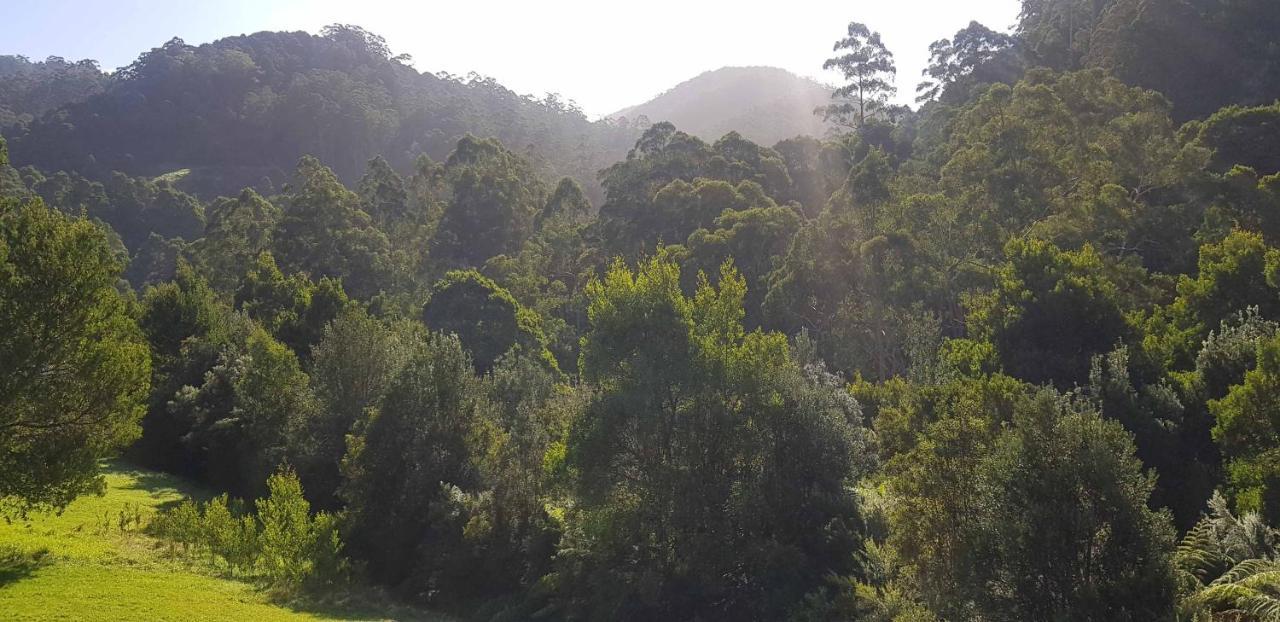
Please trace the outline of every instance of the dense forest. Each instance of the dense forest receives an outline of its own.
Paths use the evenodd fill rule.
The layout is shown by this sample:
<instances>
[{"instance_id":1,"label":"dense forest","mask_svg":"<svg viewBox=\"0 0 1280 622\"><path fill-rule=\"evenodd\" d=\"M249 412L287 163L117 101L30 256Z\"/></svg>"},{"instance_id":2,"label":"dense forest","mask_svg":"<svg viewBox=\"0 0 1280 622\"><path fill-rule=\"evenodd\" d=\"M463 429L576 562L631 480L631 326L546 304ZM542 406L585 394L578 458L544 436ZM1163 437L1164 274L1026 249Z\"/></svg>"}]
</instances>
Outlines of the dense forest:
<instances>
[{"instance_id":1,"label":"dense forest","mask_svg":"<svg viewBox=\"0 0 1280 622\"><path fill-rule=\"evenodd\" d=\"M176 38L110 75L89 61L0 59L0 514L30 522L102 487L101 460L121 454L130 463L187 477L223 495L178 505L150 523L150 531L286 595L320 599L371 585L404 602L475 620L1280 621L1280 6L1272 0L1024 0L1017 28L1005 34L976 22L933 45L914 108L896 105L894 56L871 24L833 22L832 69L842 80L817 116L831 131L761 146L733 131L707 142L662 119L594 121L558 97L523 98L489 79L419 73L375 35L349 25L308 33L258 33L191 47Z\"/></svg>"}]
</instances>

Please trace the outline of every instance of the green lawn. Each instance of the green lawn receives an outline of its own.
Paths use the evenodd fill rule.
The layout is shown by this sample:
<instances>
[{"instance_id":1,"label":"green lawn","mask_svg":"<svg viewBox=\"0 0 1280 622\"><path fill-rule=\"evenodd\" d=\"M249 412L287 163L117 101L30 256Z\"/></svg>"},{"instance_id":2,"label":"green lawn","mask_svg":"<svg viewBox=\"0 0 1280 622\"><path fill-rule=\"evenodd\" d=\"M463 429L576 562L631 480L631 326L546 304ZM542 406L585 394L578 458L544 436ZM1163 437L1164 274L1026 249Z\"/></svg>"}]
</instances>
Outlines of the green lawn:
<instances>
[{"instance_id":1,"label":"green lawn","mask_svg":"<svg viewBox=\"0 0 1280 622\"><path fill-rule=\"evenodd\" d=\"M131 519L124 530L120 529L121 516L140 516L143 523L162 506L198 491L169 476L113 465L107 469L108 490L104 497L85 497L71 504L61 515L33 515L28 522L0 523L0 618L7 620L294 620L445 619L395 606L372 612L361 610L358 614L300 611L272 602L265 594L249 584L218 576L213 570L168 554L168 546L140 532Z\"/></svg>"}]
</instances>

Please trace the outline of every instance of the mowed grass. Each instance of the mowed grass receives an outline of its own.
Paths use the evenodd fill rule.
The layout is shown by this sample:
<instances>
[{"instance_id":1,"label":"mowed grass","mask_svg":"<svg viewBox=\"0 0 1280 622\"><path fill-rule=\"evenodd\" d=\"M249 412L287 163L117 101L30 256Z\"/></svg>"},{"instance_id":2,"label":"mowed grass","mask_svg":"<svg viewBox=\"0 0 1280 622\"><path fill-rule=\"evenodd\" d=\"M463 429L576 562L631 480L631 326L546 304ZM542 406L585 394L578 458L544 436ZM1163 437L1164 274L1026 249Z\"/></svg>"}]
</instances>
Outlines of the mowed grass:
<instances>
[{"instance_id":1,"label":"mowed grass","mask_svg":"<svg viewBox=\"0 0 1280 622\"><path fill-rule=\"evenodd\" d=\"M177 478L114 464L106 470L108 488L105 496L80 498L59 515L35 514L26 521L0 522L0 620L177 620L333 620L408 619L441 620L446 619L388 605L385 611L333 612L300 611L271 601L268 595L250 584L219 576L209 567L172 554L169 545L144 534L141 528L159 509L188 495L207 496Z\"/></svg>"}]
</instances>

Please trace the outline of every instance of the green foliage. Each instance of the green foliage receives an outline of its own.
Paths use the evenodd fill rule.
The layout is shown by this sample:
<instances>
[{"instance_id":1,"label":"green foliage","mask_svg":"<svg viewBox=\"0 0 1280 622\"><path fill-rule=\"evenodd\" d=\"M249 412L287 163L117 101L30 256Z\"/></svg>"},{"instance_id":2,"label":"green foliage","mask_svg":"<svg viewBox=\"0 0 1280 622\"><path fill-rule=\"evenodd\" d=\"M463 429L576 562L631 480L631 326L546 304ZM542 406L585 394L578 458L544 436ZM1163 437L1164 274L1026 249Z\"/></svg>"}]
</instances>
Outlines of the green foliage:
<instances>
[{"instance_id":1,"label":"green foliage","mask_svg":"<svg viewBox=\"0 0 1280 622\"><path fill-rule=\"evenodd\" d=\"M357 184L357 190L363 210L373 218L374 222L384 227L388 223L403 219L407 216L409 208L408 193L404 181L385 159L379 156L369 161L366 171Z\"/></svg>"},{"instance_id":2,"label":"green foliage","mask_svg":"<svg viewBox=\"0 0 1280 622\"><path fill-rule=\"evenodd\" d=\"M445 497L445 484L475 491L479 482L476 443L482 426L481 405L483 395L469 359L457 337L432 334L413 354L409 361L391 382L379 404L360 425L343 462L344 483L340 492L347 505L349 542L354 555L368 562L371 575L389 585L403 586L408 594L429 598L428 588L433 574L442 570L437 561L420 550L421 541L441 537L432 518L431 506Z\"/></svg>"},{"instance_id":3,"label":"green foliage","mask_svg":"<svg viewBox=\"0 0 1280 622\"><path fill-rule=\"evenodd\" d=\"M1015 47L1016 39L1011 35L995 32L974 20L951 38L936 41L929 46L930 65L921 72L925 79L917 87L917 103L926 103L947 95L946 100L956 101L969 96L968 90L979 85L1008 81L1019 73L1022 68Z\"/></svg>"},{"instance_id":4,"label":"green foliage","mask_svg":"<svg viewBox=\"0 0 1280 622\"><path fill-rule=\"evenodd\" d=\"M854 22L828 64L846 78L827 110L857 131L759 146L731 112L713 143L659 122L646 128L623 160L605 168L649 121L587 121L571 102L518 96L489 78L419 74L375 35L348 25L307 33L261 33L195 46L172 40L106 80L86 66L0 58L0 120L20 170L0 160L0 195L46 202L0 206L1 361L20 361L0 384L0 409L18 418L94 408L106 430L16 437L0 416L0 443L18 444L0 478L5 508L56 507L91 485L96 460L133 437L151 358L151 399L131 457L258 503L255 515L224 496L180 506L156 521L188 556L166 562L259 579L285 595L331 589L344 572L337 516L357 567L398 595L481 619L1248 620L1275 616L1276 435L1280 237L1275 85L1280 72L1270 0L1025 0L1019 30L1006 36L974 23L932 46L918 112L891 106L893 62L878 35ZM93 517L97 530L125 533L147 521L136 504ZM808 99L784 92L761 115ZM187 193L237 192L206 206ZM1189 534L1175 550L1167 514ZM274 180L298 161L293 183Z\"/></svg>"},{"instance_id":5,"label":"green foliage","mask_svg":"<svg viewBox=\"0 0 1280 622\"><path fill-rule=\"evenodd\" d=\"M585 301L585 287L595 266L599 250L590 245L586 237L590 224L580 222L580 217L551 208L551 202L543 213L555 211L554 215L542 219L537 230L517 256L500 255L487 260L482 272L507 290L528 309L540 317L549 348L554 355L560 368L570 373L576 368L579 337L586 324Z\"/></svg>"},{"instance_id":6,"label":"green foliage","mask_svg":"<svg viewBox=\"0 0 1280 622\"><path fill-rule=\"evenodd\" d=\"M192 548L183 556L178 542L153 539L151 533L189 494L203 498L208 493L186 480L109 461L104 466L106 495L79 497L59 513L32 514L28 520L0 521L0 570L6 579L0 587L0 607L8 618L27 620L58 618L85 620L145 618L169 622L228 619L264 621L404 619L443 620L451 619L397 606L384 598L370 598L366 606L344 607L323 604L351 598L349 590L332 590L315 598L283 600L247 581L253 577L237 570L233 578L222 560L210 560L206 550ZM126 530L119 529L118 517L130 518ZM236 502L229 503L232 513L238 510Z\"/></svg>"},{"instance_id":7,"label":"green foliage","mask_svg":"<svg viewBox=\"0 0 1280 622\"><path fill-rule=\"evenodd\" d=\"M369 216L361 209L359 196L343 187L331 170L309 155L299 162L293 188L285 195L278 230L273 237L272 251L278 258L285 271L303 272L314 278L330 277L340 279L350 287L355 298L366 299L388 287L391 279L387 236L374 227Z\"/></svg>"},{"instance_id":8,"label":"green foliage","mask_svg":"<svg viewBox=\"0 0 1280 622\"><path fill-rule=\"evenodd\" d=\"M342 578L346 566L335 518L323 512L312 516L298 479L292 471L284 470L272 475L267 481L268 496L257 502L257 517L261 524L261 532L258 536L260 547L257 562L258 570L273 589L289 592L305 587L312 589L327 587Z\"/></svg>"},{"instance_id":9,"label":"green foliage","mask_svg":"<svg viewBox=\"0 0 1280 622\"><path fill-rule=\"evenodd\" d=\"M800 225L800 218L791 207L778 207L766 199L764 205L741 209L727 208L715 218L712 229L700 228L690 235L686 244L688 256L684 261L688 269L711 273L725 261L733 260L747 282L748 290L744 303L747 311L745 321L749 327L761 324L762 307L767 288L767 277L774 268L778 257L783 256Z\"/></svg>"},{"instance_id":10,"label":"green foliage","mask_svg":"<svg viewBox=\"0 0 1280 622\"><path fill-rule=\"evenodd\" d=\"M881 380L907 371L910 365L907 341L915 320L935 301L949 313L955 312L938 296L946 290L940 285L958 276L939 274L937 257L909 231L899 229L888 220L888 177L892 174L882 152L872 147L850 171L848 179L818 218L806 223L792 239L787 253L780 257L767 279L768 290L762 301L766 326L779 328L793 334L802 329L813 332L823 357L839 370Z\"/></svg>"},{"instance_id":11,"label":"green foliage","mask_svg":"<svg viewBox=\"0 0 1280 622\"><path fill-rule=\"evenodd\" d=\"M924 599L934 612L947 619L1068 619L1079 620L1162 619L1169 614L1174 584L1169 552L1173 535L1166 516L1146 507L1154 479L1142 470L1126 431L1075 400L1043 390L1016 400L1012 421L1001 429L979 417L953 416L933 422L916 447L891 464L891 490L898 502L894 505L891 542L919 583Z\"/></svg>"},{"instance_id":12,"label":"green foliage","mask_svg":"<svg viewBox=\"0 0 1280 622\"><path fill-rule=\"evenodd\" d=\"M997 274L996 288L991 293L970 299L968 323L971 335L994 343L1005 373L1036 384L1052 383L1063 389L1084 383L1088 376L1092 357L1108 351L1132 334L1120 304L1118 288L1108 277L1102 257L1088 245L1076 252L1063 252L1046 241L1013 239L1005 247L1007 262Z\"/></svg>"},{"instance_id":13,"label":"green foliage","mask_svg":"<svg viewBox=\"0 0 1280 622\"><path fill-rule=\"evenodd\" d=\"M662 256L642 263L634 272L619 263L589 288L591 330L585 337L580 366L588 382L600 388L573 429L567 453L578 501L568 514L557 581L564 593L562 605L570 615L624 619L681 616L729 618L779 616L830 573L853 574L861 524L855 499L845 485L864 470L871 453L860 428L858 407L820 367L801 368L789 359L785 338L777 333L745 332L741 324L745 283L726 263L716 288L703 279L692 298L681 293L679 267ZM808 484L792 486L798 476Z\"/></svg>"},{"instance_id":14,"label":"green foliage","mask_svg":"<svg viewBox=\"0 0 1280 622\"><path fill-rule=\"evenodd\" d=\"M605 250L611 254L633 258L652 251L657 243L675 244L683 242L697 228L710 226L725 209L743 209L766 204L770 198L788 192L792 183L785 163L776 151L762 148L734 133L728 134L710 146L664 122L651 126L637 142L625 160L601 172L601 179L606 191L606 200L600 209L599 233Z\"/></svg>"},{"instance_id":15,"label":"green foliage","mask_svg":"<svg viewBox=\"0 0 1280 622\"><path fill-rule=\"evenodd\" d=\"M22 513L35 508L62 508L78 495L102 490L103 483L97 463L136 439L149 385L151 358L127 300L116 288L121 269L101 229L84 219L71 219L34 200L26 203L0 202L0 357L5 367L0 382L0 513Z\"/></svg>"},{"instance_id":16,"label":"green foliage","mask_svg":"<svg viewBox=\"0 0 1280 622\"><path fill-rule=\"evenodd\" d=\"M888 100L897 93L892 81L896 75L896 67L892 53L886 49L878 32L871 31L866 25L851 21L847 28L847 36L834 44L833 51L838 54L824 62L823 69L837 69L847 83L834 90L833 97L836 102L820 110L826 119L851 127L862 127L870 117L889 112Z\"/></svg>"},{"instance_id":17,"label":"green foliage","mask_svg":"<svg viewBox=\"0 0 1280 622\"><path fill-rule=\"evenodd\" d=\"M167 181L128 176L116 171L102 182L92 181L74 173L59 172L48 177L31 170L24 181L32 194L42 197L48 205L70 215L84 215L107 224L118 235L127 253L138 253L153 235L166 239L196 240L205 228L204 207L196 198L179 190Z\"/></svg>"},{"instance_id":18,"label":"green foliage","mask_svg":"<svg viewBox=\"0 0 1280 622\"><path fill-rule=\"evenodd\" d=\"M1275 619L1277 567L1274 560L1277 552L1276 546L1280 533L1265 524L1257 513L1249 512L1236 516L1231 512L1224 497L1216 492L1208 502L1208 513L1181 539L1174 556L1175 566L1184 585L1184 594L1179 604L1179 614L1186 619L1199 619L1207 615L1214 619L1232 617L1236 619L1265 621Z\"/></svg>"},{"instance_id":19,"label":"green foliage","mask_svg":"<svg viewBox=\"0 0 1280 622\"><path fill-rule=\"evenodd\" d=\"M339 465L346 450L346 437L368 408L376 405L417 346L421 336L419 327L408 322L388 323L374 318L358 308L347 308L332 322L325 326L322 337L311 353L310 380L319 405L312 416L291 422L288 438L291 459L314 505L327 509L337 506L335 495L341 480Z\"/></svg>"},{"instance_id":20,"label":"green foliage","mask_svg":"<svg viewBox=\"0 0 1280 622\"><path fill-rule=\"evenodd\" d=\"M266 483L267 495L256 502L256 513L244 513L242 505L222 495L205 502L198 502L188 499L158 516L149 526L150 532L181 546L185 555L208 555L221 562L234 575L239 574L256 581L278 593L292 595L304 590L315 593L335 587L346 580L349 571L335 517L323 512L312 515L297 476L291 470L282 469L269 477Z\"/></svg>"},{"instance_id":21,"label":"green foliage","mask_svg":"<svg viewBox=\"0 0 1280 622\"><path fill-rule=\"evenodd\" d=\"M1216 110L1229 104L1264 105L1274 102L1276 84L1280 84L1280 54L1273 45L1280 18L1266 0L1234 0L1227 2L1197 2L1193 0L1115 0L1092 4L1081 0L1051 2L1035 1L1052 11L1071 6L1079 32L1071 41L1073 48L1084 54L1080 61L1092 66L1105 68L1127 83L1159 91L1173 102L1179 120L1208 116ZM1042 30L1061 30L1068 24L1058 19L1038 20ZM1093 13L1082 17L1081 12Z\"/></svg>"},{"instance_id":22,"label":"green foliage","mask_svg":"<svg viewBox=\"0 0 1280 622\"><path fill-rule=\"evenodd\" d=\"M245 189L235 199L223 197L213 202L206 211L208 217L204 235L195 245L193 254L212 286L221 291L229 291L235 288L243 274L244 266L249 264L261 253L270 247L272 235L280 216L278 209L251 189Z\"/></svg>"},{"instance_id":23,"label":"green foliage","mask_svg":"<svg viewBox=\"0 0 1280 622\"><path fill-rule=\"evenodd\" d=\"M963 215L961 237L969 244L992 250L1027 229L1069 248L1089 241L1102 253L1117 255L1134 248L1152 265L1166 265L1178 255L1160 230L1170 225L1150 221L1161 213L1146 207L1171 196L1165 190L1181 180L1187 161L1181 160L1166 102L1154 93L1129 87L1097 70L1059 75L1037 70L1013 87L994 85L956 117L951 126L947 160L941 169L941 183L949 198L960 203Z\"/></svg>"},{"instance_id":24,"label":"green foliage","mask_svg":"<svg viewBox=\"0 0 1280 622\"><path fill-rule=\"evenodd\" d=\"M188 472L180 438L190 430L190 422L178 419L168 410L168 403L181 387L202 383L207 370L214 365L222 347L245 329L229 315L229 310L219 304L207 283L188 265L180 264L174 281L148 287L143 295L140 323L149 343L153 362L151 392L146 415L142 421L142 438L129 450L130 457L145 465L180 472Z\"/></svg>"},{"instance_id":25,"label":"green foliage","mask_svg":"<svg viewBox=\"0 0 1280 622\"><path fill-rule=\"evenodd\" d=\"M1238 165L1250 168L1263 177L1280 173L1280 161L1270 147L1280 139L1280 103L1267 106L1245 108L1237 105L1220 109L1199 125L1196 139L1198 143L1213 151L1212 164L1219 170L1225 172Z\"/></svg>"},{"instance_id":26,"label":"green foliage","mask_svg":"<svg viewBox=\"0 0 1280 622\"><path fill-rule=\"evenodd\" d=\"M235 303L239 309L292 349L304 361L309 360L311 347L320 341L325 326L352 304L341 281L326 277L315 283L300 272L286 278L269 252L264 252L257 256L235 292Z\"/></svg>"},{"instance_id":27,"label":"green foliage","mask_svg":"<svg viewBox=\"0 0 1280 622\"><path fill-rule=\"evenodd\" d=\"M470 353L477 370L487 372L503 354L514 348L542 358L551 369L557 368L555 360L545 346L546 339L541 328L541 320L535 312L524 307L505 290L489 279L474 271L451 271L433 287L431 297L423 310L423 319L426 325L433 330L448 334L455 334Z\"/></svg>"},{"instance_id":28,"label":"green foliage","mask_svg":"<svg viewBox=\"0 0 1280 622\"><path fill-rule=\"evenodd\" d=\"M545 204L545 191L526 162L492 139L478 139L468 135L461 140L444 165L444 174L452 194L431 244L432 254L447 267L478 267L486 259L495 255L516 253L530 234L534 220Z\"/></svg>"},{"instance_id":29,"label":"green foliage","mask_svg":"<svg viewBox=\"0 0 1280 622\"><path fill-rule=\"evenodd\" d=\"M539 225L551 219L560 218L566 219L572 222L582 222L591 216L592 206L578 183L572 179L567 177L560 180L538 216Z\"/></svg>"},{"instance_id":30,"label":"green foliage","mask_svg":"<svg viewBox=\"0 0 1280 622\"><path fill-rule=\"evenodd\" d=\"M1203 339L1208 336L1209 329L1248 307L1256 306L1264 317L1274 317L1280 306L1275 287L1275 266L1280 265L1280 254L1265 243L1261 235L1236 229L1219 242L1200 246L1198 273L1194 276L1182 275L1177 282L1177 298L1166 307L1154 309L1147 321L1144 349L1163 358L1171 368L1190 368Z\"/></svg>"},{"instance_id":31,"label":"green foliage","mask_svg":"<svg viewBox=\"0 0 1280 622\"><path fill-rule=\"evenodd\" d=\"M86 59L72 62L57 56L51 56L42 61L32 61L22 55L8 56L0 56L0 127L8 131L11 125L21 128L42 117L45 113L68 104L80 102L101 92L108 82L108 75L101 71L96 61Z\"/></svg>"},{"instance_id":32,"label":"green foliage","mask_svg":"<svg viewBox=\"0 0 1280 622\"><path fill-rule=\"evenodd\" d=\"M198 386L183 386L167 404L170 415L187 426L188 431L181 437L185 463L204 480L238 496L254 497L262 492L262 483L284 458L287 430L310 418L315 406L308 382L294 353L263 330L255 327L241 341L237 339L224 347Z\"/></svg>"},{"instance_id":33,"label":"green foliage","mask_svg":"<svg viewBox=\"0 0 1280 622\"><path fill-rule=\"evenodd\" d=\"M1272 337L1258 342L1256 368L1246 373L1241 384L1232 387L1227 395L1219 400L1209 401L1208 408L1218 422L1213 429L1214 438L1221 448L1230 477L1232 496L1241 510L1259 512L1269 521L1280 515L1280 499L1275 482L1280 473L1276 463L1276 447L1280 432L1273 423L1272 413L1280 393L1280 340Z\"/></svg>"},{"instance_id":34,"label":"green foliage","mask_svg":"<svg viewBox=\"0 0 1280 622\"><path fill-rule=\"evenodd\" d=\"M248 185L265 194L282 183L284 175L303 155L312 154L330 165L344 181L355 182L370 159L382 153L396 170L408 170L421 152L441 161L465 133L494 137L509 145L535 145L548 177L572 176L589 183L596 172L621 156L640 130L632 124L590 121L580 109L558 97L533 98L519 94L480 75L456 76L414 69L403 56L394 56L380 37L356 27L338 25L314 35L302 32L256 32L193 46L176 38L150 49L108 79L88 62L27 67L0 77L0 126L12 123L8 109L19 118L11 134L17 162L51 170L76 170L97 180L118 169L136 176L174 169L175 162L193 169L183 185L205 198L235 194ZM40 117L35 110L71 103ZM31 104L9 102L36 98Z\"/></svg>"}]
</instances>

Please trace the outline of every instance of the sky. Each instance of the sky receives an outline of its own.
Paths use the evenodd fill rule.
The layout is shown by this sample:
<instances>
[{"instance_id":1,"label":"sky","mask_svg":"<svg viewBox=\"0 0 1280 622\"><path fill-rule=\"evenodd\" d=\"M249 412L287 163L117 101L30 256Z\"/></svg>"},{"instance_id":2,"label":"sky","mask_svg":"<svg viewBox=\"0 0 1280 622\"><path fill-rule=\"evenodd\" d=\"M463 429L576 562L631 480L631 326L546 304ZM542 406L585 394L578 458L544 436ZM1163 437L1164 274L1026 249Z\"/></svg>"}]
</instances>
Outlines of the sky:
<instances>
[{"instance_id":1,"label":"sky","mask_svg":"<svg viewBox=\"0 0 1280 622\"><path fill-rule=\"evenodd\" d=\"M592 119L642 102L697 74L725 66L773 65L832 84L839 76L820 68L849 21L860 21L879 32L898 63L898 102L909 103L928 59L928 45L976 20L996 30L1008 30L1016 21L1020 0L795 0L760 2L752 0L642 0L623 3L571 0L472 0L395 2L376 0L185 0L64 0L14 1L0 24L0 54L22 54L37 61L53 54L72 60L94 58L108 71L128 65L140 54L176 36L192 44L265 30L302 30L315 33L330 23L356 24L385 38L394 54L409 53L417 70L464 75L472 71L492 77L516 92L537 95L555 93L577 102Z\"/></svg>"}]
</instances>

